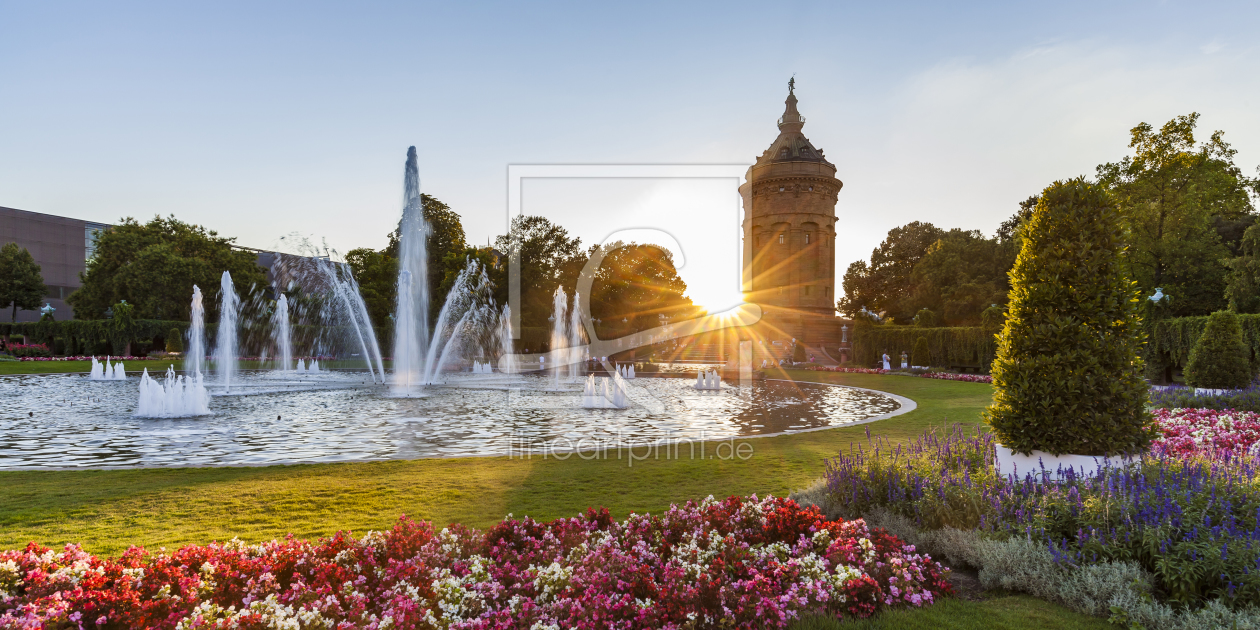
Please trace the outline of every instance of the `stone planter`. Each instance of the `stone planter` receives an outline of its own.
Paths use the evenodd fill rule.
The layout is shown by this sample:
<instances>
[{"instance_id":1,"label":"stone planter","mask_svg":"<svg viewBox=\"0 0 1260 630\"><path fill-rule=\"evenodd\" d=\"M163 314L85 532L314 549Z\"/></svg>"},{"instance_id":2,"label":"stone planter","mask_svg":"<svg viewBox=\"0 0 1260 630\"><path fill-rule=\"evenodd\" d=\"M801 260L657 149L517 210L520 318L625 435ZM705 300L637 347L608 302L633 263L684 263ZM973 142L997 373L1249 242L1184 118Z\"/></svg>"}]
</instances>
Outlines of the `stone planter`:
<instances>
[{"instance_id":1,"label":"stone planter","mask_svg":"<svg viewBox=\"0 0 1260 630\"><path fill-rule=\"evenodd\" d=\"M1120 468L1137 462L1137 459L1120 456L1096 456L1065 454L1056 456L1048 452L1035 450L1029 455L1019 454L1000 444L996 444L996 466L1001 474L1008 475L1015 473L1021 480L1029 473L1033 473L1036 480L1041 480L1043 466L1049 480L1056 481L1062 478L1060 471L1066 472L1070 467L1078 477L1092 475L1104 467Z\"/></svg>"}]
</instances>

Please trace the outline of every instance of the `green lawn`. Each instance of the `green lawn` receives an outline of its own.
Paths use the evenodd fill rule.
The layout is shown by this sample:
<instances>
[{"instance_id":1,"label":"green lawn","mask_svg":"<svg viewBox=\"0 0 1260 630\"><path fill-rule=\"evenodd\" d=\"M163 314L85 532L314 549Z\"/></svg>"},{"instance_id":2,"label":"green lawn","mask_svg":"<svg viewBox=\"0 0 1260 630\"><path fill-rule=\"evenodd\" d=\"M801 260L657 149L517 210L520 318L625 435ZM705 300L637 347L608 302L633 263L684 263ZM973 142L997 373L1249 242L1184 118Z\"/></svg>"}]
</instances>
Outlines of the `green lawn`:
<instances>
[{"instance_id":1,"label":"green lawn","mask_svg":"<svg viewBox=\"0 0 1260 630\"><path fill-rule=\"evenodd\" d=\"M790 630L972 630L997 628L1006 629L1051 630L1104 629L1113 627L1104 619L1073 613L1057 605L1025 595L998 595L981 601L971 601L959 599L946 599L925 608L883 612L870 619L847 623L820 617L806 619L792 626Z\"/></svg>"},{"instance_id":2,"label":"green lawn","mask_svg":"<svg viewBox=\"0 0 1260 630\"><path fill-rule=\"evenodd\" d=\"M822 476L825 458L859 440L864 442L866 428L895 440L910 439L932 426L976 423L992 392L989 385L908 377L790 371L792 377L882 390L915 399L917 410L871 425L744 441L754 449L748 460L690 459L649 459L633 463L616 459L545 459L469 458L242 468L204 468L49 472L0 472L0 548L12 548L34 541L53 546L76 541L93 553L118 554L130 544L168 547L238 537L251 543L292 534L305 538L325 536L340 530L386 529L401 514L442 524L456 522L485 528L509 513L547 519L576 515L589 506L606 506L619 518L633 512L656 512L672 503L714 495L788 493ZM1095 620L1025 596L977 602L955 600L917 612L881 619L863 627L1013 627L1044 628L1089 627Z\"/></svg>"}]
</instances>

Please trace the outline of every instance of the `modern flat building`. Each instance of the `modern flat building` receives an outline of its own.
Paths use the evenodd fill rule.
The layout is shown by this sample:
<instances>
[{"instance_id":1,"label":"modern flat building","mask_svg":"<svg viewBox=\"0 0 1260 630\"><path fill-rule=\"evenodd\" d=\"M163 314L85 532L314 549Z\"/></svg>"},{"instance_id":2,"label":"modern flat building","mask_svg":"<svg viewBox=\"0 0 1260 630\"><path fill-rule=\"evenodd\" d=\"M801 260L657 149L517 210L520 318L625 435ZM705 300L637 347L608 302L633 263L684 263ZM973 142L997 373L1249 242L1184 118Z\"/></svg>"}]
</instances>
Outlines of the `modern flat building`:
<instances>
[{"instance_id":1,"label":"modern flat building","mask_svg":"<svg viewBox=\"0 0 1260 630\"><path fill-rule=\"evenodd\" d=\"M73 318L73 310L64 300L74 290L81 286L80 275L86 268L86 261L93 256L97 234L110 226L104 224L4 207L0 207L0 246L13 242L29 251L40 268L46 288L44 303L55 308L54 317L60 320ZM37 321L42 314L37 310L18 310L17 322Z\"/></svg>"},{"instance_id":2,"label":"modern flat building","mask_svg":"<svg viewBox=\"0 0 1260 630\"><path fill-rule=\"evenodd\" d=\"M46 304L53 307L55 320L74 319L73 308L64 300L81 285L80 274L86 271L86 263L94 256L97 236L111 225L5 207L0 207L0 246L13 242L28 250L40 268L46 289L41 308ZM278 255L274 252L244 247L234 246L235 249L255 252L259 266L266 270L268 284L273 281L273 265ZM40 309L17 311L17 322L37 321L41 316ZM7 321L11 310L0 308L0 321Z\"/></svg>"}]
</instances>

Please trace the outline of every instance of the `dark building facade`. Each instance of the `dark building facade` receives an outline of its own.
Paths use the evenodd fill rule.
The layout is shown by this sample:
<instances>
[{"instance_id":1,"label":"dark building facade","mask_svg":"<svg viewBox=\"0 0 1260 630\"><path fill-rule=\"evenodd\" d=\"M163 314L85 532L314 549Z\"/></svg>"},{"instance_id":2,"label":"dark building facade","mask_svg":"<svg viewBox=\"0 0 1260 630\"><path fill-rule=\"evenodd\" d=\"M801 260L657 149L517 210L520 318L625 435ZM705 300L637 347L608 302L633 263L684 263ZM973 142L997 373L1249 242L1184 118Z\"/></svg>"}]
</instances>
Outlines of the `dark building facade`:
<instances>
[{"instance_id":1,"label":"dark building facade","mask_svg":"<svg viewBox=\"0 0 1260 630\"><path fill-rule=\"evenodd\" d=\"M80 274L86 270L86 261L93 255L97 234L110 226L104 224L4 207L0 207L0 245L13 242L28 250L40 268L46 288L44 303L55 308L54 317L59 320L74 318L72 309L64 299L81 285ZM18 310L17 322L37 321L42 314L37 310Z\"/></svg>"}]
</instances>

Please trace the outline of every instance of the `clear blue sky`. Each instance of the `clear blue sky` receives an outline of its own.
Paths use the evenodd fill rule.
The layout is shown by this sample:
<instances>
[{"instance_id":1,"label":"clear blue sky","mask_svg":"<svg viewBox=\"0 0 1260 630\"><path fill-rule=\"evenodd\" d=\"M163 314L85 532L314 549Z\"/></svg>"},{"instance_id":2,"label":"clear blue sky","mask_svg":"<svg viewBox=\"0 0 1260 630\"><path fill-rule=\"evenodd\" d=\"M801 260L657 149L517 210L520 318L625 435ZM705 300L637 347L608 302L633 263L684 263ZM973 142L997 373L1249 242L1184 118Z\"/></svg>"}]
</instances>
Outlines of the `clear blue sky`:
<instances>
[{"instance_id":1,"label":"clear blue sky","mask_svg":"<svg viewBox=\"0 0 1260 630\"><path fill-rule=\"evenodd\" d=\"M838 274L853 260L866 257L889 228L915 219L990 232L1020 201L1055 179L1093 173L1093 166L1125 156L1128 129L1142 121L1160 124L1177 114L1200 111L1202 130L1224 129L1248 174L1260 163L1259 3L1134 2L915 4L786 2L746 4L647 3L493 4L453 3L45 3L0 1L0 205L105 222L170 213L263 248L293 230L326 238L339 249L383 245L399 214L402 164L408 144L419 148L423 189L460 211L472 242L503 232L507 163L748 163L774 140L787 78L795 72L808 136L839 166L841 234ZM676 189L643 190L632 196L614 185L604 197L553 190L524 210L550 214L589 241L609 230L661 219L648 205ZM667 226L695 243L688 260L726 259L719 246L705 244L714 204L697 201ZM694 266L683 273L699 302L721 301L726 277Z\"/></svg>"}]
</instances>

